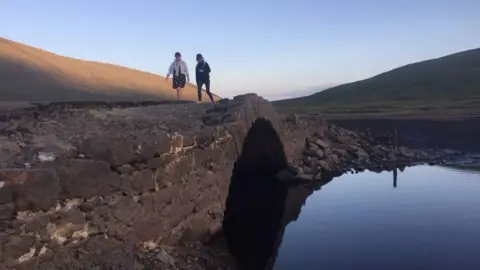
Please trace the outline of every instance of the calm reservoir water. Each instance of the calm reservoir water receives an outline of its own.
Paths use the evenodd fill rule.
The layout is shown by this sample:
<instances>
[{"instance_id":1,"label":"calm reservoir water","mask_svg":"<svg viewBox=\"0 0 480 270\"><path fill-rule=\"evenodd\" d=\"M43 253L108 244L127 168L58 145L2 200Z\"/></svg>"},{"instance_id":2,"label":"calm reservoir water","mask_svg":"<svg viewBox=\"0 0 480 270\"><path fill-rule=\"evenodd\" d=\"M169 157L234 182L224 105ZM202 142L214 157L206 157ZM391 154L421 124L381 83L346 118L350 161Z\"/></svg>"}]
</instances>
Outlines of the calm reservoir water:
<instances>
[{"instance_id":1,"label":"calm reservoir water","mask_svg":"<svg viewBox=\"0 0 480 270\"><path fill-rule=\"evenodd\" d=\"M354 269L383 270L408 269L465 269L480 270L480 172L473 169L458 169L443 167L415 166L398 173L396 187L394 189L393 172L377 173L370 172L344 175L333 180L302 201L300 197L299 209L286 209L286 212L301 212L290 214L292 218L288 221L280 243L273 269L280 270Z\"/></svg>"}]
</instances>

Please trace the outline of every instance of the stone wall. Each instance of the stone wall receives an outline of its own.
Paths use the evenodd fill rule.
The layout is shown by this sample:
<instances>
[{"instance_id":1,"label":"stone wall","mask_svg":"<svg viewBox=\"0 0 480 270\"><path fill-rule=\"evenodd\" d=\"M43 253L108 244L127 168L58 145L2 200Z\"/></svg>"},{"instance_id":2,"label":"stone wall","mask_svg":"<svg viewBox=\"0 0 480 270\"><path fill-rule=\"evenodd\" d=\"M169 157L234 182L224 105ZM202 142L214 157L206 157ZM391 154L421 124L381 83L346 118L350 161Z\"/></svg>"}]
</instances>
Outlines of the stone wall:
<instances>
[{"instance_id":1,"label":"stone wall","mask_svg":"<svg viewBox=\"0 0 480 270\"><path fill-rule=\"evenodd\" d=\"M84 244L88 239L101 237L127 245L149 248L162 244L175 244L181 241L206 239L220 229L233 165L240 152L245 136L253 121L260 117L270 120L282 139L287 156L291 161L303 151L306 138L313 132L321 132L326 126L321 118L303 119L293 116L285 118L279 117L267 101L253 94L249 94L222 101L217 105L182 104L124 108L97 109L77 104L72 108L61 104L43 105L35 110L31 108L18 119L1 122L0 178L0 267L14 267L33 258L56 253L67 247Z\"/></svg>"}]
</instances>

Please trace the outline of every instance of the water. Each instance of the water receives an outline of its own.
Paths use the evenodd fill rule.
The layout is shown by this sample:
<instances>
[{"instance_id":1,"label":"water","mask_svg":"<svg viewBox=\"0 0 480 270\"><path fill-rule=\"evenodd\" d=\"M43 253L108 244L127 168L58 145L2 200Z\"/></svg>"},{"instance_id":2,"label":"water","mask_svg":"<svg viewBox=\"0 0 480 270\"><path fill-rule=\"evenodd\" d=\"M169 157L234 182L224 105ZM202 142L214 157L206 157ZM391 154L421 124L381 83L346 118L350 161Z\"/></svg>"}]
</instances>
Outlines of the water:
<instances>
[{"instance_id":1,"label":"water","mask_svg":"<svg viewBox=\"0 0 480 270\"><path fill-rule=\"evenodd\" d=\"M417 166L398 173L396 187L394 189L393 172L377 173L367 172L354 175L345 175L333 180L311 195L304 192L305 205L295 192L288 193L290 197L296 197L298 209L287 199L285 214L292 216L283 221L287 224L280 241L273 269L278 270L357 269L380 270L413 269L469 269L476 270L480 269L480 171L473 169L464 169L441 167Z\"/></svg>"}]
</instances>

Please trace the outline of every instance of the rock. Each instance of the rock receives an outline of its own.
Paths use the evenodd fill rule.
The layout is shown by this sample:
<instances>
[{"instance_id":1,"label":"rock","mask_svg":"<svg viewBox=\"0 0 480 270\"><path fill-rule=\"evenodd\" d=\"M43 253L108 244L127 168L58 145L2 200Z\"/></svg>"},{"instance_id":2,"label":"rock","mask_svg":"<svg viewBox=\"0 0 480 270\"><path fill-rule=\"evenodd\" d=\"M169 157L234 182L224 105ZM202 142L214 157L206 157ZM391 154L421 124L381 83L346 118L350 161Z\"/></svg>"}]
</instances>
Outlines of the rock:
<instances>
[{"instance_id":1,"label":"rock","mask_svg":"<svg viewBox=\"0 0 480 270\"><path fill-rule=\"evenodd\" d=\"M294 174L290 171L286 169L279 171L275 176L275 177L278 181L286 183L291 182L294 178L296 174Z\"/></svg>"},{"instance_id":2,"label":"rock","mask_svg":"<svg viewBox=\"0 0 480 270\"><path fill-rule=\"evenodd\" d=\"M145 142L143 142L137 145L137 147L134 151L138 158L136 159L139 160L144 160L149 159L155 156L156 152L156 148L154 143L149 141Z\"/></svg>"},{"instance_id":3,"label":"rock","mask_svg":"<svg viewBox=\"0 0 480 270\"><path fill-rule=\"evenodd\" d=\"M293 164L289 164L286 169L290 174L295 175L302 173L303 173L303 171L301 167Z\"/></svg>"},{"instance_id":4,"label":"rock","mask_svg":"<svg viewBox=\"0 0 480 270\"><path fill-rule=\"evenodd\" d=\"M14 183L9 181L5 181L4 179L0 178L0 204L5 204L13 201L14 193Z\"/></svg>"},{"instance_id":5,"label":"rock","mask_svg":"<svg viewBox=\"0 0 480 270\"><path fill-rule=\"evenodd\" d=\"M218 104L222 104L223 105L228 104L230 100L227 98L223 98L219 100L218 103Z\"/></svg>"},{"instance_id":6,"label":"rock","mask_svg":"<svg viewBox=\"0 0 480 270\"><path fill-rule=\"evenodd\" d=\"M30 236L28 235L16 236L17 235L10 237L10 241L5 244L4 247L5 257L7 258L11 257L9 258L17 259L24 254L29 252L35 241L35 236Z\"/></svg>"},{"instance_id":7,"label":"rock","mask_svg":"<svg viewBox=\"0 0 480 270\"><path fill-rule=\"evenodd\" d=\"M101 196L110 195L115 191L119 190L121 182L120 177L117 173L112 172L108 163L104 161L100 161L77 159L73 159L60 166L58 166L57 171L63 193L61 197L70 198L78 197L87 199L97 195Z\"/></svg>"},{"instance_id":8,"label":"rock","mask_svg":"<svg viewBox=\"0 0 480 270\"><path fill-rule=\"evenodd\" d=\"M79 209L84 212L90 212L95 208L94 204L90 201L87 201L83 202L80 206L79 204Z\"/></svg>"},{"instance_id":9,"label":"rock","mask_svg":"<svg viewBox=\"0 0 480 270\"><path fill-rule=\"evenodd\" d=\"M36 232L38 233L42 231L46 234L46 229L47 225L50 221L49 216L46 214L42 212L38 212L32 217L27 221L25 229L28 232L34 233Z\"/></svg>"},{"instance_id":10,"label":"rock","mask_svg":"<svg viewBox=\"0 0 480 270\"><path fill-rule=\"evenodd\" d=\"M325 142L323 140L317 139L316 141L315 139L315 143L320 147L323 149L328 147L329 145Z\"/></svg>"},{"instance_id":11,"label":"rock","mask_svg":"<svg viewBox=\"0 0 480 270\"><path fill-rule=\"evenodd\" d=\"M215 112L211 112L202 116L202 120L205 125L217 125L221 123L222 121L223 113Z\"/></svg>"},{"instance_id":12,"label":"rock","mask_svg":"<svg viewBox=\"0 0 480 270\"><path fill-rule=\"evenodd\" d=\"M343 157L347 156L349 155L347 151L347 150L339 148L334 148L336 149L332 149L332 152L338 156Z\"/></svg>"},{"instance_id":13,"label":"rock","mask_svg":"<svg viewBox=\"0 0 480 270\"><path fill-rule=\"evenodd\" d=\"M324 152L321 150L317 148L318 149L313 148L309 148L304 151L304 154L311 157L320 158L320 159L324 157Z\"/></svg>"},{"instance_id":14,"label":"rock","mask_svg":"<svg viewBox=\"0 0 480 270\"><path fill-rule=\"evenodd\" d=\"M127 163L130 163L138 159L135 149L138 147L135 140L126 138L112 139L109 137L92 137L86 139L81 142L80 146L79 151L86 156L94 159L108 162L111 165L115 167L120 166Z\"/></svg>"},{"instance_id":15,"label":"rock","mask_svg":"<svg viewBox=\"0 0 480 270\"><path fill-rule=\"evenodd\" d=\"M295 180L301 181L308 182L312 181L314 178L315 177L311 174L300 174L296 176L295 175Z\"/></svg>"},{"instance_id":16,"label":"rock","mask_svg":"<svg viewBox=\"0 0 480 270\"><path fill-rule=\"evenodd\" d=\"M4 232L0 232L0 244L4 244L4 243L8 242L9 236L8 234Z\"/></svg>"},{"instance_id":17,"label":"rock","mask_svg":"<svg viewBox=\"0 0 480 270\"><path fill-rule=\"evenodd\" d=\"M316 150L314 149L308 148L306 149L305 149L303 153L307 156L310 157L315 157L316 155Z\"/></svg>"},{"instance_id":18,"label":"rock","mask_svg":"<svg viewBox=\"0 0 480 270\"><path fill-rule=\"evenodd\" d=\"M313 174L317 171L316 170L310 167L306 166L305 166L301 169L303 170L303 174Z\"/></svg>"},{"instance_id":19,"label":"rock","mask_svg":"<svg viewBox=\"0 0 480 270\"><path fill-rule=\"evenodd\" d=\"M173 257L166 253L166 252L162 250L156 255L156 259L160 260L162 262L166 263L171 266L173 266L175 265L175 261Z\"/></svg>"},{"instance_id":20,"label":"rock","mask_svg":"<svg viewBox=\"0 0 480 270\"><path fill-rule=\"evenodd\" d=\"M364 160L368 160L369 158L369 156L365 150L361 148L357 148L356 150L356 154L358 158L359 159Z\"/></svg>"},{"instance_id":21,"label":"rock","mask_svg":"<svg viewBox=\"0 0 480 270\"><path fill-rule=\"evenodd\" d=\"M144 163L136 163L135 165L136 169L141 170L145 170L143 169L147 168L147 165Z\"/></svg>"},{"instance_id":22,"label":"rock","mask_svg":"<svg viewBox=\"0 0 480 270\"><path fill-rule=\"evenodd\" d=\"M334 163L336 165L340 164L340 159L337 154L331 154L329 157Z\"/></svg>"},{"instance_id":23,"label":"rock","mask_svg":"<svg viewBox=\"0 0 480 270\"><path fill-rule=\"evenodd\" d=\"M350 138L348 136L344 135L340 135L335 137L335 141L336 141L341 144L346 145L348 145L350 141Z\"/></svg>"},{"instance_id":24,"label":"rock","mask_svg":"<svg viewBox=\"0 0 480 270\"><path fill-rule=\"evenodd\" d=\"M56 226L56 230L55 233L60 236L68 238L72 237L73 233L83 229L86 222L84 214L83 214L78 207L74 207L67 211L59 212L55 213L52 218L52 222L54 222Z\"/></svg>"},{"instance_id":25,"label":"rock","mask_svg":"<svg viewBox=\"0 0 480 270\"><path fill-rule=\"evenodd\" d=\"M324 157L325 156L323 151L319 149L319 150L316 151L316 157L320 159Z\"/></svg>"},{"instance_id":26,"label":"rock","mask_svg":"<svg viewBox=\"0 0 480 270\"><path fill-rule=\"evenodd\" d=\"M9 123L7 122L0 121L0 132L4 131L5 130L9 127Z\"/></svg>"},{"instance_id":27,"label":"rock","mask_svg":"<svg viewBox=\"0 0 480 270\"><path fill-rule=\"evenodd\" d=\"M116 170L122 174L128 174L134 171L136 169L129 164L125 164L121 166L117 168L118 169Z\"/></svg>"},{"instance_id":28,"label":"rock","mask_svg":"<svg viewBox=\"0 0 480 270\"><path fill-rule=\"evenodd\" d=\"M164 188L153 194L153 196L152 196L155 209L160 210L167 204L171 203L173 199L180 196L179 191L177 188L173 187L168 187L170 188Z\"/></svg>"},{"instance_id":29,"label":"rock","mask_svg":"<svg viewBox=\"0 0 480 270\"><path fill-rule=\"evenodd\" d=\"M50 161L54 161L56 158L55 153L51 152L38 152L37 155L39 160L43 162Z\"/></svg>"},{"instance_id":30,"label":"rock","mask_svg":"<svg viewBox=\"0 0 480 270\"><path fill-rule=\"evenodd\" d=\"M144 169L146 170L138 171L134 172L132 176L132 188L137 192L142 193L150 191L155 190L155 181L151 170L149 169Z\"/></svg>"},{"instance_id":31,"label":"rock","mask_svg":"<svg viewBox=\"0 0 480 270\"><path fill-rule=\"evenodd\" d=\"M224 123L230 123L235 122L239 120L239 115L235 113L228 113L223 116L221 121Z\"/></svg>"},{"instance_id":32,"label":"rock","mask_svg":"<svg viewBox=\"0 0 480 270\"><path fill-rule=\"evenodd\" d=\"M13 187L15 196L14 197L16 206L21 210L28 210L35 211L42 210L46 211L56 205L60 190L59 180L54 169L0 169L0 179L5 179L3 180L10 183L6 184Z\"/></svg>"},{"instance_id":33,"label":"rock","mask_svg":"<svg viewBox=\"0 0 480 270\"><path fill-rule=\"evenodd\" d=\"M293 113L291 114L290 114L286 117L286 121L292 123L294 125L296 125L298 122L299 118L297 114Z\"/></svg>"},{"instance_id":34,"label":"rock","mask_svg":"<svg viewBox=\"0 0 480 270\"><path fill-rule=\"evenodd\" d=\"M122 223L128 226L131 226L135 220L138 215L138 214L141 209L141 205L136 202L132 199L127 197L120 197L120 199L114 204L112 208L112 215Z\"/></svg>"},{"instance_id":35,"label":"rock","mask_svg":"<svg viewBox=\"0 0 480 270\"><path fill-rule=\"evenodd\" d=\"M163 167L165 164L165 158L161 157L158 157L148 160L147 167L151 169L157 169Z\"/></svg>"},{"instance_id":36,"label":"rock","mask_svg":"<svg viewBox=\"0 0 480 270\"><path fill-rule=\"evenodd\" d=\"M15 142L0 138L0 146L1 144L0 151L0 164L6 162L16 159L16 157L21 155L21 149L17 143Z\"/></svg>"},{"instance_id":37,"label":"rock","mask_svg":"<svg viewBox=\"0 0 480 270\"><path fill-rule=\"evenodd\" d=\"M18 132L25 133L31 133L35 132L34 122L29 120L24 120L18 123L17 130Z\"/></svg>"},{"instance_id":38,"label":"rock","mask_svg":"<svg viewBox=\"0 0 480 270\"><path fill-rule=\"evenodd\" d=\"M196 142L195 140L195 136L191 134L184 134L183 136L182 147L185 148L190 148L194 146L195 146Z\"/></svg>"},{"instance_id":39,"label":"rock","mask_svg":"<svg viewBox=\"0 0 480 270\"><path fill-rule=\"evenodd\" d=\"M120 190L127 195L134 195L135 193L135 192L132 186L132 179L130 175L126 174L121 174L123 175L120 175L121 184L120 185Z\"/></svg>"},{"instance_id":40,"label":"rock","mask_svg":"<svg viewBox=\"0 0 480 270\"><path fill-rule=\"evenodd\" d=\"M6 204L1 204L0 207L0 222L3 221L8 221L13 217L14 213L14 205L13 203L10 203Z\"/></svg>"},{"instance_id":41,"label":"rock","mask_svg":"<svg viewBox=\"0 0 480 270\"><path fill-rule=\"evenodd\" d=\"M46 160L41 160L45 158L43 153L49 153L47 159L51 159L53 156L65 159L66 158L72 158L76 156L78 152L76 147L72 145L61 140L54 135L45 135L43 136L34 136L31 143L31 147L40 153L41 155L37 157L42 161L48 161Z\"/></svg>"},{"instance_id":42,"label":"rock","mask_svg":"<svg viewBox=\"0 0 480 270\"><path fill-rule=\"evenodd\" d=\"M324 160L319 160L318 163L318 168L329 170L331 170L331 168L328 162Z\"/></svg>"}]
</instances>

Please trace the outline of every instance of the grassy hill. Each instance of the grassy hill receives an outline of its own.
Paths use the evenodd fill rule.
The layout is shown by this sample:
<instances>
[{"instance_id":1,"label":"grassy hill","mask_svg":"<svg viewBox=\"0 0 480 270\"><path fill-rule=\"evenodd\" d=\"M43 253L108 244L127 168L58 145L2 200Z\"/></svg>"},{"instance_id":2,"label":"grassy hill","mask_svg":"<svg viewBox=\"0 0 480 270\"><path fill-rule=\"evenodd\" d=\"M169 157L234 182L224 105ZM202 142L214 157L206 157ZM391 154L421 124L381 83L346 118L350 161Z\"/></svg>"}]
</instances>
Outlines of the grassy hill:
<instances>
[{"instance_id":1,"label":"grassy hill","mask_svg":"<svg viewBox=\"0 0 480 270\"><path fill-rule=\"evenodd\" d=\"M146 100L176 100L176 94L171 87L171 79L167 83L164 77L150 73L115 65L76 59L62 56L40 49L2 38L0 38L0 101L6 102L17 101L93 101ZM197 95L196 86L192 84L188 84L182 93L182 99L195 100ZM208 100L205 94L204 100Z\"/></svg>"},{"instance_id":2,"label":"grassy hill","mask_svg":"<svg viewBox=\"0 0 480 270\"><path fill-rule=\"evenodd\" d=\"M305 110L341 111L377 111L402 108L418 108L422 109L456 107L478 107L480 103L480 48L458 53L435 59L409 64L364 80L341 85L304 97L278 101L273 104L281 109L290 108Z\"/></svg>"}]
</instances>

